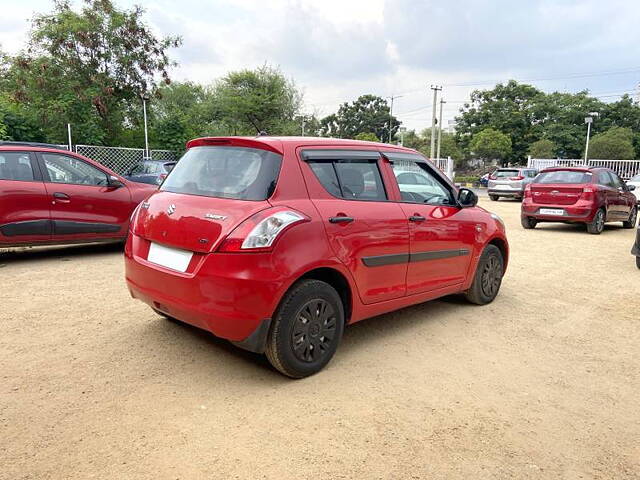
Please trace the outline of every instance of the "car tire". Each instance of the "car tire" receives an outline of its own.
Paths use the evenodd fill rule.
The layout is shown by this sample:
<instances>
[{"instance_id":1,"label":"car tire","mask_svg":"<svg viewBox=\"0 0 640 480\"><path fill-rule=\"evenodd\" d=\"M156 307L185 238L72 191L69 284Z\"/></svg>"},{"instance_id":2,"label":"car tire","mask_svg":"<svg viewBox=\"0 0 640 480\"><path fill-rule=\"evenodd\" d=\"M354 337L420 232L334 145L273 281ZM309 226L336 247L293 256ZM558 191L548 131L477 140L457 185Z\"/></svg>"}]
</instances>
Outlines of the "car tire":
<instances>
[{"instance_id":1,"label":"car tire","mask_svg":"<svg viewBox=\"0 0 640 480\"><path fill-rule=\"evenodd\" d=\"M601 234L604 229L605 217L605 211L601 207L596 213L592 221L587 224L587 231L591 234Z\"/></svg>"},{"instance_id":2,"label":"car tire","mask_svg":"<svg viewBox=\"0 0 640 480\"><path fill-rule=\"evenodd\" d=\"M488 304L494 300L499 291L504 273L504 260L500 249L493 245L487 245L482 253L477 266L472 285L465 293L466 299L471 303L482 305Z\"/></svg>"},{"instance_id":3,"label":"car tire","mask_svg":"<svg viewBox=\"0 0 640 480\"><path fill-rule=\"evenodd\" d=\"M325 282L310 279L298 282L286 293L275 314L267 339L265 353L272 366L286 376L293 378L303 378L314 374L323 369L333 356L342 337L345 321L344 307L341 298L335 289Z\"/></svg>"},{"instance_id":4,"label":"car tire","mask_svg":"<svg viewBox=\"0 0 640 480\"><path fill-rule=\"evenodd\" d=\"M500 196L494 195L489 195L490 200L493 201L498 201L499 197Z\"/></svg>"},{"instance_id":5,"label":"car tire","mask_svg":"<svg viewBox=\"0 0 640 480\"><path fill-rule=\"evenodd\" d=\"M638 257L635 257L636 261L636 265L639 270L640 268L640 257L636 256Z\"/></svg>"},{"instance_id":6,"label":"car tire","mask_svg":"<svg viewBox=\"0 0 640 480\"><path fill-rule=\"evenodd\" d=\"M637 207L633 207L630 213L629 219L628 220L623 222L623 228L630 229L635 227L637 222Z\"/></svg>"},{"instance_id":7,"label":"car tire","mask_svg":"<svg viewBox=\"0 0 640 480\"><path fill-rule=\"evenodd\" d=\"M534 218L526 216L521 216L521 224L524 229L531 229L535 228L537 224L537 220Z\"/></svg>"}]
</instances>

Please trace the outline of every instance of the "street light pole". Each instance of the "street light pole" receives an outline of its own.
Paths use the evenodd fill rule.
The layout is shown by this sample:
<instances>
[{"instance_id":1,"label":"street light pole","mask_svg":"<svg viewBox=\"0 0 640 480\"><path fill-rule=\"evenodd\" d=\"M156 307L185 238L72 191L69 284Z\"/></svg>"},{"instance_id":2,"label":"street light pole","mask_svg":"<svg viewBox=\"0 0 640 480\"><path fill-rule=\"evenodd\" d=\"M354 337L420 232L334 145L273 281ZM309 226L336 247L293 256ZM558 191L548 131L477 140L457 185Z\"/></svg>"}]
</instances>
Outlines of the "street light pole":
<instances>
[{"instance_id":1,"label":"street light pole","mask_svg":"<svg viewBox=\"0 0 640 480\"><path fill-rule=\"evenodd\" d=\"M437 95L438 91L442 90L442 86L432 85L430 87L433 91L433 96L432 119L431 140L430 157L433 160L435 152L436 117L437 99Z\"/></svg>"},{"instance_id":2,"label":"street light pole","mask_svg":"<svg viewBox=\"0 0 640 480\"><path fill-rule=\"evenodd\" d=\"M400 146L404 146L404 135L407 129L405 128L407 127L401 127L399 128L400 136Z\"/></svg>"},{"instance_id":3,"label":"street light pole","mask_svg":"<svg viewBox=\"0 0 640 480\"><path fill-rule=\"evenodd\" d=\"M442 124L443 108L443 104L446 103L442 98L440 101L439 121L438 124L438 139L437 154L436 158L440 158L441 147L442 131Z\"/></svg>"},{"instance_id":4,"label":"street light pole","mask_svg":"<svg viewBox=\"0 0 640 480\"><path fill-rule=\"evenodd\" d=\"M585 117L584 121L588 125L587 132L585 150L585 156L584 158L586 164L588 160L588 154L589 144L591 125L593 122L593 117L595 117L599 116L599 112L591 112L590 111L589 116Z\"/></svg>"},{"instance_id":5,"label":"street light pole","mask_svg":"<svg viewBox=\"0 0 640 480\"><path fill-rule=\"evenodd\" d=\"M149 98L149 97L146 93L142 95L143 107L144 126L145 144L145 158L149 157L148 131L147 120L146 102Z\"/></svg>"}]
</instances>

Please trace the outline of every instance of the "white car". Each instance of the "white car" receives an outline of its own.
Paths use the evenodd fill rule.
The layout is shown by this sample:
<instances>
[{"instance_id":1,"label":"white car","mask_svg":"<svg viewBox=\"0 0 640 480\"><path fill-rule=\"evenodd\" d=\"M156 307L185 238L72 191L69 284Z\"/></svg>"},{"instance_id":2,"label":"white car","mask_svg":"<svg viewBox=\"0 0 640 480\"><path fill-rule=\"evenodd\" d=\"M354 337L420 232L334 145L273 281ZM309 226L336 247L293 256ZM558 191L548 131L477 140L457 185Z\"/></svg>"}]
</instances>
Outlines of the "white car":
<instances>
[{"instance_id":1,"label":"white car","mask_svg":"<svg viewBox=\"0 0 640 480\"><path fill-rule=\"evenodd\" d=\"M633 176L629 181L625 182L629 185L634 185L636 189L632 191L636 198L638 203L640 204L640 174Z\"/></svg>"}]
</instances>

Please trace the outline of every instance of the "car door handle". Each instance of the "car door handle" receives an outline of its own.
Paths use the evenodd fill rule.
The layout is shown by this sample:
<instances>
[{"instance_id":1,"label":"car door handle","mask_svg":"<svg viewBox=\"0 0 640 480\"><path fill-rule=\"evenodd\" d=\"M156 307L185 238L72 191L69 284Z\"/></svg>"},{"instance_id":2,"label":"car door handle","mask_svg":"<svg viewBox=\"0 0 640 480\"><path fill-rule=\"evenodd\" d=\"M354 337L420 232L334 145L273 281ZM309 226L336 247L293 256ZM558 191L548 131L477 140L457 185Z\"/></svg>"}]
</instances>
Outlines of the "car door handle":
<instances>
[{"instance_id":1,"label":"car door handle","mask_svg":"<svg viewBox=\"0 0 640 480\"><path fill-rule=\"evenodd\" d=\"M420 215L413 215L409 217L409 221L415 222L419 222L427 220L426 219L426 218Z\"/></svg>"},{"instance_id":2,"label":"car door handle","mask_svg":"<svg viewBox=\"0 0 640 480\"><path fill-rule=\"evenodd\" d=\"M60 200L65 200L69 201L70 199L69 195L66 194L61 192L56 192L52 194L54 198Z\"/></svg>"},{"instance_id":3,"label":"car door handle","mask_svg":"<svg viewBox=\"0 0 640 480\"><path fill-rule=\"evenodd\" d=\"M334 217L330 217L329 220L330 223L349 223L354 221L354 218L346 216L338 216Z\"/></svg>"}]
</instances>

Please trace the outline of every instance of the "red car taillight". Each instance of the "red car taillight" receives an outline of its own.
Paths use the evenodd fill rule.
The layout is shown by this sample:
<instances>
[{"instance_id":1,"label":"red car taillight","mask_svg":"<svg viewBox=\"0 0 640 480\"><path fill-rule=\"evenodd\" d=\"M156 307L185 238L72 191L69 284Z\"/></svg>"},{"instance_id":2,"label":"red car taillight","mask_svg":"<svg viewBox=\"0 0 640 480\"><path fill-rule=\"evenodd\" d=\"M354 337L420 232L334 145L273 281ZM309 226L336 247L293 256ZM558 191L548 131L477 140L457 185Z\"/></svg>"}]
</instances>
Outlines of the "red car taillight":
<instances>
[{"instance_id":1,"label":"red car taillight","mask_svg":"<svg viewBox=\"0 0 640 480\"><path fill-rule=\"evenodd\" d=\"M524 192L524 198L532 198L531 188L531 184L527 184L525 187Z\"/></svg>"},{"instance_id":2,"label":"red car taillight","mask_svg":"<svg viewBox=\"0 0 640 480\"><path fill-rule=\"evenodd\" d=\"M524 179L524 176L513 176L515 177L510 177L509 180L514 181L519 181Z\"/></svg>"},{"instance_id":3,"label":"red car taillight","mask_svg":"<svg viewBox=\"0 0 640 480\"><path fill-rule=\"evenodd\" d=\"M594 187L590 186L584 186L582 192L581 199L585 200L590 201L594 200L595 196L595 191Z\"/></svg>"},{"instance_id":4,"label":"red car taillight","mask_svg":"<svg viewBox=\"0 0 640 480\"><path fill-rule=\"evenodd\" d=\"M230 233L227 238L223 241L218 250L220 252L266 252L271 251L276 240L282 233L297 224L311 221L308 217L301 213L285 207L274 207L257 213L243 222Z\"/></svg>"}]
</instances>

